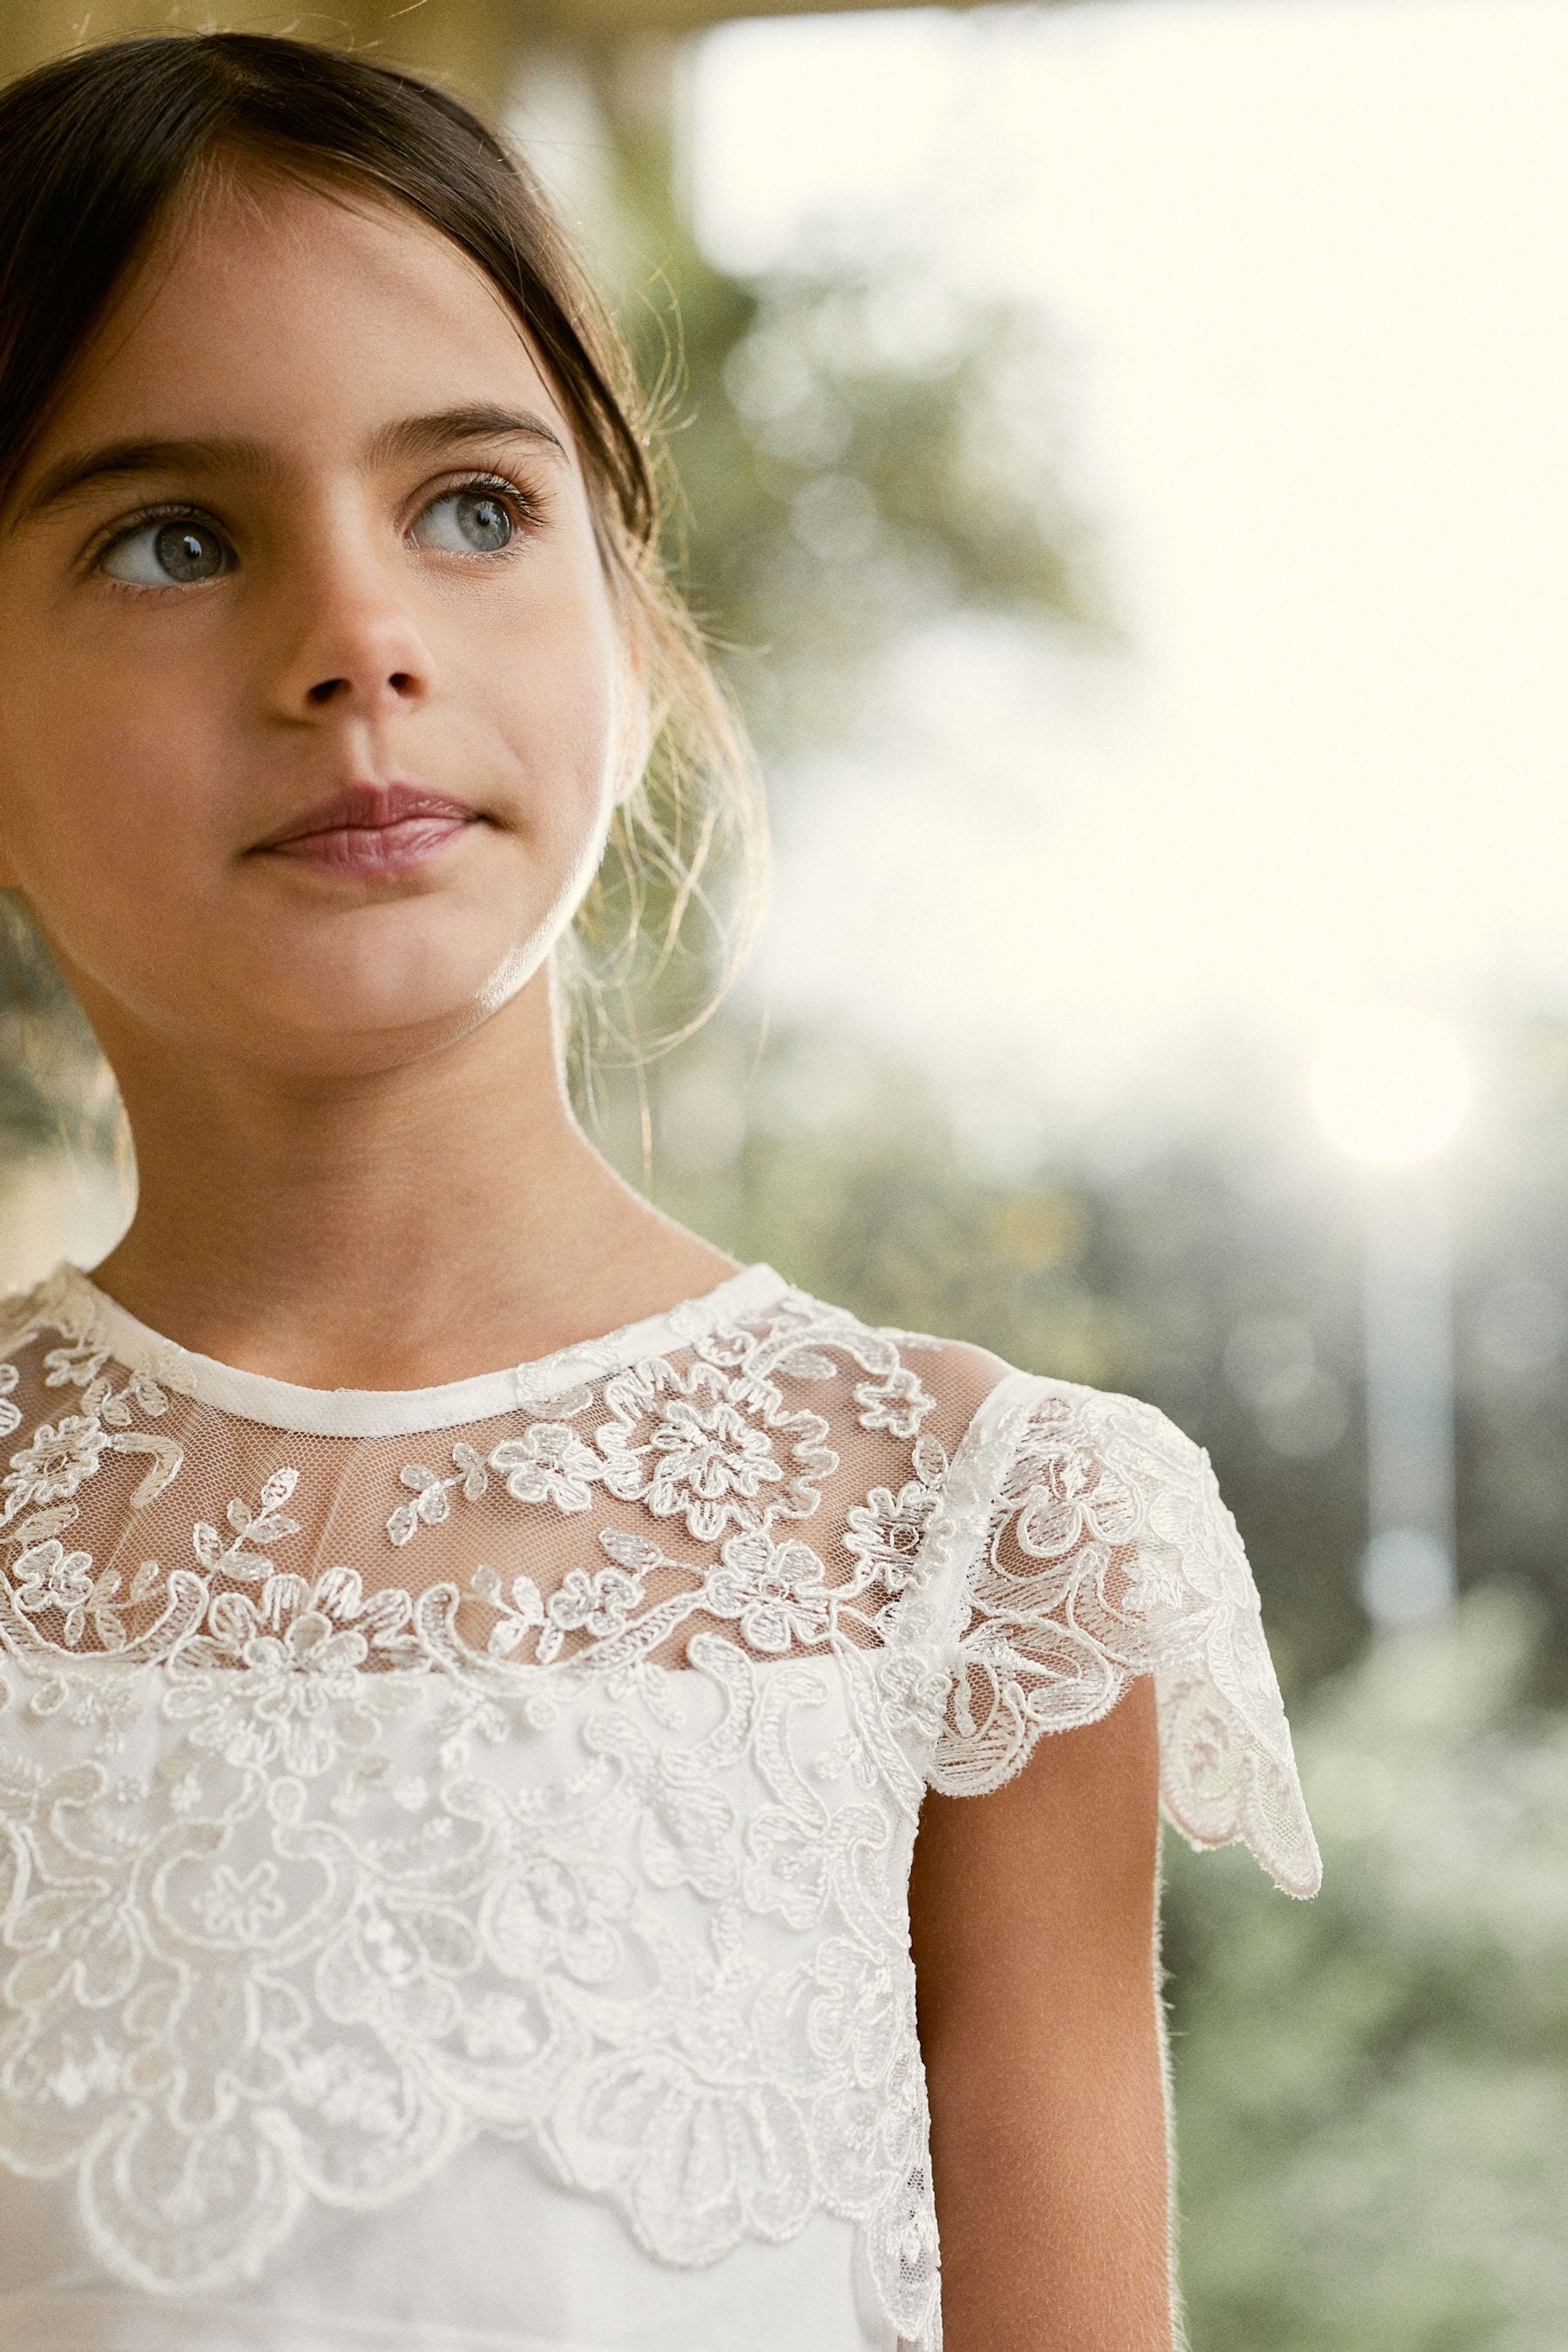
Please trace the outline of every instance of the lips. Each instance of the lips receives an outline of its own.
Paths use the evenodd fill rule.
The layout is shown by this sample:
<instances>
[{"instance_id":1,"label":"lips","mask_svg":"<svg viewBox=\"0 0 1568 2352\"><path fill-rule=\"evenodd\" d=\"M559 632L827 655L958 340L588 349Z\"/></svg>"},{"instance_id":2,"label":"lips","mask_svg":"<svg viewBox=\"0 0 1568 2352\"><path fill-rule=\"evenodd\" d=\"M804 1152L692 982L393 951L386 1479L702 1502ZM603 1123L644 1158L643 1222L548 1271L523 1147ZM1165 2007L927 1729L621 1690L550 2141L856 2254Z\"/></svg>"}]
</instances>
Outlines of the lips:
<instances>
[{"instance_id":1,"label":"lips","mask_svg":"<svg viewBox=\"0 0 1568 2352\"><path fill-rule=\"evenodd\" d=\"M473 824L483 822L476 810L447 796L407 782L356 783L306 809L254 846L254 854L268 853L327 871L356 876L396 873L421 863Z\"/></svg>"}]
</instances>

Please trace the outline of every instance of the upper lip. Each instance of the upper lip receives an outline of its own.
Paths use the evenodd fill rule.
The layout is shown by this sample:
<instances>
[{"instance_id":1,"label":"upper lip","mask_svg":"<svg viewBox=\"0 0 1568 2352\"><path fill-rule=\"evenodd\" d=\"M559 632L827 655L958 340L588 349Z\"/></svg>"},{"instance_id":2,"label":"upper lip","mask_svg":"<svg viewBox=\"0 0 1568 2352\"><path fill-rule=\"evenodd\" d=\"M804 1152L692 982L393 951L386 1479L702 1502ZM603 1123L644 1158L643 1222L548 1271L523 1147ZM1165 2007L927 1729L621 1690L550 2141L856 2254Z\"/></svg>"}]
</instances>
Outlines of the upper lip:
<instances>
[{"instance_id":1,"label":"upper lip","mask_svg":"<svg viewBox=\"0 0 1568 2352\"><path fill-rule=\"evenodd\" d=\"M447 795L412 783L395 782L386 783L354 782L293 816L253 846L263 850L311 835L346 829L374 830L417 817L473 819L479 812Z\"/></svg>"}]
</instances>

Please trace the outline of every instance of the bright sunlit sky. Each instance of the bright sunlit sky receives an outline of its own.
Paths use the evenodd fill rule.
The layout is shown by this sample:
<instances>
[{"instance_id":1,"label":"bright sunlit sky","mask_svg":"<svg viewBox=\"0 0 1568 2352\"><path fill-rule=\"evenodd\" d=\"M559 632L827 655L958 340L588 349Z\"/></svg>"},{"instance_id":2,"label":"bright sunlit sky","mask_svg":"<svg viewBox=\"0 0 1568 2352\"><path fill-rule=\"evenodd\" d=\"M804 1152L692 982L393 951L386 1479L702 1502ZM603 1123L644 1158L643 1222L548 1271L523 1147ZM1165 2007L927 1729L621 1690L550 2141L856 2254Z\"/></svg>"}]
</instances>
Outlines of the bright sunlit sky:
<instances>
[{"instance_id":1,"label":"bright sunlit sky","mask_svg":"<svg viewBox=\"0 0 1568 2352\"><path fill-rule=\"evenodd\" d=\"M934 267L1043 306L1066 340L1078 492L1102 522L1128 652L1068 665L966 635L912 649L875 698L864 742L795 785L759 985L777 1007L850 1002L860 1020L960 1066L989 1038L1044 1092L1116 1093L1149 1061L1180 1061L1215 1014L1290 1041L1370 992L1457 1011L1501 987L1568 1003L1568 5L1562 0L1087 0L1058 9L813 17L733 24L701 43L690 79L691 174L700 233L718 258L752 268L781 255L816 221L915 224Z\"/></svg>"}]
</instances>

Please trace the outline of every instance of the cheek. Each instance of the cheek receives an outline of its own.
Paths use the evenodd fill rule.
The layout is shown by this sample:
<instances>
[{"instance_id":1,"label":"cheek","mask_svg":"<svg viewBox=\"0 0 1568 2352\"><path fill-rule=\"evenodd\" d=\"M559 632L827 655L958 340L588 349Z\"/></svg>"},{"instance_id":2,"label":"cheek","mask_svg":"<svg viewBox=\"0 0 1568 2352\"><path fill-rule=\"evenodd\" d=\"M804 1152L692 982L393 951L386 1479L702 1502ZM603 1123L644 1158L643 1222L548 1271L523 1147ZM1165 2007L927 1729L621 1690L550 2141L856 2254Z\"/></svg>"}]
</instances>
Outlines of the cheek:
<instances>
[{"instance_id":1,"label":"cheek","mask_svg":"<svg viewBox=\"0 0 1568 2352\"><path fill-rule=\"evenodd\" d=\"M196 888L216 779L221 775L220 728L206 697L179 691L151 665L131 680L119 676L113 659L85 659L57 668L41 648L39 657L13 668L11 688L0 699L0 835L8 878L21 887L47 930L77 959L104 932L131 938L145 926L146 909Z\"/></svg>"},{"instance_id":2,"label":"cheek","mask_svg":"<svg viewBox=\"0 0 1568 2352\"><path fill-rule=\"evenodd\" d=\"M497 639L472 681L473 701L489 709L492 724L505 743L518 779L520 830L552 853L549 863L576 865L579 853L596 855L609 821L624 768L626 715L621 680L622 659L606 595L593 585L532 614L528 630Z\"/></svg>"}]
</instances>

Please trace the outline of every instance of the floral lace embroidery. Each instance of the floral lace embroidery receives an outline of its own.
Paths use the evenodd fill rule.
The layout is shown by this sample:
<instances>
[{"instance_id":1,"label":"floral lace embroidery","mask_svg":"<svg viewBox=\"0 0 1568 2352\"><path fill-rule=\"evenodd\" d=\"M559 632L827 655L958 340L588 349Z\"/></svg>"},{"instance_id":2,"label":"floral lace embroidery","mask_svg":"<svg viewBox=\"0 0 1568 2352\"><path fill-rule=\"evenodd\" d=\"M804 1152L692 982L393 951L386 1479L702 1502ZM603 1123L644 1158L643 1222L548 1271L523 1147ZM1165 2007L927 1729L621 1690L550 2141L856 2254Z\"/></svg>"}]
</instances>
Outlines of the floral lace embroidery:
<instances>
[{"instance_id":1,"label":"floral lace embroidery","mask_svg":"<svg viewBox=\"0 0 1568 2352\"><path fill-rule=\"evenodd\" d=\"M1305 1892L1315 1863L1248 1572L1203 1457L1147 1407L1013 1375L973 1417L941 1400L942 1352L784 1291L731 1321L689 1316L679 1346L581 1377L582 1349L507 1413L454 1438L442 1468L385 1441L305 1439L219 1412L180 1386L180 1361L116 1362L90 1286L68 1269L5 1311L0 1434L22 1433L26 1398L75 1389L77 1410L35 1413L0 1487L0 1805L12 1856L1 1898L0 2157L24 2174L71 2176L84 2232L104 2263L149 2290L226 2286L258 2272L308 2198L366 2209L408 2192L479 2130L523 2140L563 2184L612 2200L647 2252L667 2263L710 2263L743 2239L783 2240L821 2209L857 2221L887 2318L914 2352L939 2346L936 2244L905 1891L921 1789L995 1786L1047 1728L1091 1719L1142 1670L1160 1682L1169 1817L1198 1843L1244 1836L1283 1884ZM387 1564L430 1557L462 1572L394 1583ZM237 1495L213 1471L241 1454L257 1471ZM106 1485L120 1461L139 1475L130 1494Z\"/></svg>"},{"instance_id":2,"label":"floral lace embroidery","mask_svg":"<svg viewBox=\"0 0 1568 2352\"><path fill-rule=\"evenodd\" d=\"M1195 1846L1245 1840L1285 1890L1302 1896L1317 1891L1321 1866L1300 1791L1288 1727L1261 1624L1260 1602L1233 1517L1222 1502L1208 1457L1151 1406L1065 1383L1027 1383L1035 1391L1005 1416L994 1444L999 1460L982 1542L972 1554L958 1595L956 1663L930 1769L932 1785L955 1795L993 1790L1022 1766L1042 1731L1086 1723L1109 1711L1138 1673L1154 1676L1161 1717L1163 1811Z\"/></svg>"}]
</instances>

